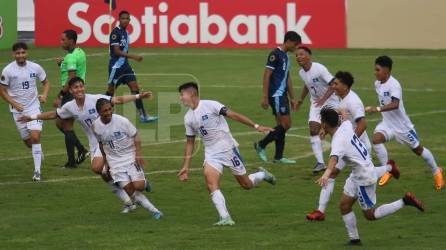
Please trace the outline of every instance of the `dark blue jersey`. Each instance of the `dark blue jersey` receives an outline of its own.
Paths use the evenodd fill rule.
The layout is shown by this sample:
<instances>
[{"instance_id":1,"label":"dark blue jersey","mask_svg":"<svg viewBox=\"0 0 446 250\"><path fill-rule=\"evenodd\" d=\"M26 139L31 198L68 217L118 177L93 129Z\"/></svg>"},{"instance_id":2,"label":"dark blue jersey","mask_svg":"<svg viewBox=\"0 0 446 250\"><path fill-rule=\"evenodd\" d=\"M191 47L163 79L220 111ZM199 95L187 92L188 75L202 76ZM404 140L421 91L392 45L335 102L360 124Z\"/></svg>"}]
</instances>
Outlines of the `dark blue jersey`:
<instances>
[{"instance_id":1,"label":"dark blue jersey","mask_svg":"<svg viewBox=\"0 0 446 250\"><path fill-rule=\"evenodd\" d=\"M287 87L289 68L290 64L289 63L289 59L287 53L280 48L276 48L269 54L268 59L266 64L266 68L272 69L272 74L269 83L269 88L268 93L269 97L273 97L286 95L287 91Z\"/></svg>"},{"instance_id":2,"label":"dark blue jersey","mask_svg":"<svg viewBox=\"0 0 446 250\"><path fill-rule=\"evenodd\" d=\"M127 57L122 57L118 56L114 53L113 46L115 45L119 45L121 51L128 52L129 44L129 38L127 30L124 29L118 26L113 29L110 35L110 66L114 68L119 68L123 65L128 63L128 61Z\"/></svg>"}]
</instances>

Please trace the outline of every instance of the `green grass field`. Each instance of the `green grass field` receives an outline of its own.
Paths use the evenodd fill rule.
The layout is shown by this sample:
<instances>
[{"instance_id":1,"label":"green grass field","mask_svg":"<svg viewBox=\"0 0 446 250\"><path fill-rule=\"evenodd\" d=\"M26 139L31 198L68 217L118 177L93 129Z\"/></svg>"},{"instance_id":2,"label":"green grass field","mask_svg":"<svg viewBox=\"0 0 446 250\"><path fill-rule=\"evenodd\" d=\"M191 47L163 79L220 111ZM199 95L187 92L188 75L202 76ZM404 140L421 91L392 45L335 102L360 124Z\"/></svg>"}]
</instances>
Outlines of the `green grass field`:
<instances>
[{"instance_id":1,"label":"green grass field","mask_svg":"<svg viewBox=\"0 0 446 250\"><path fill-rule=\"evenodd\" d=\"M131 62L142 88L154 91L156 99L145 103L147 110L160 116L158 124L136 124L143 136L143 152L148 163L145 169L155 191L147 196L166 214L162 221L155 221L142 207L130 214L120 215L121 204L105 184L90 171L88 161L76 169L65 169L61 167L66 161L64 140L53 121L45 122L42 142L45 158L42 168L44 181L32 184L33 163L30 151L21 142L5 101L0 101L0 216L0 249L235 249L343 249L348 239L338 207L339 200L348 170L338 177L335 191L324 222L305 222L305 215L316 207L320 189L314 182L318 177L310 173L315 161L311 151L307 130L308 99L300 110L292 115L293 127L288 134L285 155L297 160L297 164L288 166L260 163L251 144L263 136L243 125L229 122L249 170L254 171L257 166L264 166L278 177L278 184L274 187L264 183L250 191L242 190L227 170L220 185L232 216L237 224L233 227L218 228L211 225L217 220L217 214L207 194L201 170L204 149L200 146L192 162L193 166L189 181L182 183L175 176L181 165L184 146L183 108L178 104L176 89L179 83L196 79L200 84L202 99L215 99L265 125L274 126L272 112L260 108L263 68L269 51L250 49L132 49L132 52L146 53L142 63ZM361 97L365 105L378 105L374 89L373 63L376 56L386 53L395 60L393 75L403 84L405 107L415 125L423 144L430 148L440 165L446 163L444 126L446 110L445 103L446 51L408 50L315 50L314 60L325 64L333 74L338 70L352 71L356 81L353 88ZM446 224L444 191L435 191L430 171L424 162L403 145L393 142L387 144L389 155L399 164L402 174L400 181L392 180L386 187L377 189L378 205L398 199L407 191L412 191L425 203L427 211L423 214L410 207L380 221L370 222L363 218L357 204L355 208L363 249L445 249L444 232ZM104 93L106 88L108 58L107 49L86 49L88 56L87 93ZM53 58L64 54L60 48L29 50L29 59L37 61L44 67L53 86L44 111L53 110L52 103L60 88L58 70ZM117 107L116 112L123 114L137 122L133 104ZM291 55L294 87L298 94L303 84L297 74L298 68ZM368 135L371 135L381 115L377 114L366 117L369 121ZM4 67L12 59L10 51L1 50L0 55L0 66ZM76 130L84 145L89 145L80 128L77 124ZM128 93L128 88L122 85L117 93ZM268 156L272 158L274 146L268 147ZM325 158L329 152L326 146Z\"/></svg>"}]
</instances>

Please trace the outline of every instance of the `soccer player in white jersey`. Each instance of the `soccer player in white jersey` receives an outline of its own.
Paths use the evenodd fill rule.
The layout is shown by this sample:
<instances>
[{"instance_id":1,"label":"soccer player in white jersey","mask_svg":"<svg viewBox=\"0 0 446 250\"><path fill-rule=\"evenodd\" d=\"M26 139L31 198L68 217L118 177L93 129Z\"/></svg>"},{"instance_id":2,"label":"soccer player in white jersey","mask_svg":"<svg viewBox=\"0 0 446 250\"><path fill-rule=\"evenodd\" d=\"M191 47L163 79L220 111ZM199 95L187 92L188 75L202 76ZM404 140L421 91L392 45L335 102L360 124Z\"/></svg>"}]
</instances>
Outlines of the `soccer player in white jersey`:
<instances>
[{"instance_id":1,"label":"soccer player in white jersey","mask_svg":"<svg viewBox=\"0 0 446 250\"><path fill-rule=\"evenodd\" d=\"M351 88L354 82L353 76L348 72L339 71L335 74L335 78L332 83L332 88L334 89L335 93L341 100L338 110L345 116L344 120L349 120L353 125L354 131L356 135L360 140L360 142L367 150L368 157L371 157L371 144L366 132L367 124L365 117L365 111L363 103L359 97ZM340 171L345 167L345 163L341 160L337 164L335 171L331 174L326 186L321 189L318 209L305 217L309 220L321 221L325 219L325 212L332 193L334 189L335 179ZM397 178L399 178L399 171L395 163L393 161L384 166L373 168L378 178L382 176L389 171Z\"/></svg>"},{"instance_id":2,"label":"soccer player in white jersey","mask_svg":"<svg viewBox=\"0 0 446 250\"><path fill-rule=\"evenodd\" d=\"M438 166L436 161L431 151L422 145L418 137L413 124L406 113L404 106L401 85L391 74L393 62L391 58L387 56L380 56L375 61L375 75L376 79L375 84L376 93L377 93L380 105L376 107L367 107L365 111L371 113L380 112L382 115L382 120L375 129L373 137L373 147L381 164L385 164L388 160L388 153L383 143L396 139L399 143L404 144L411 148L413 152L424 159L431 169L435 184L435 187L438 191L444 187L444 182L442 168ZM379 186L384 186L393 175L387 172L379 181Z\"/></svg>"},{"instance_id":3,"label":"soccer player in white jersey","mask_svg":"<svg viewBox=\"0 0 446 250\"><path fill-rule=\"evenodd\" d=\"M311 101L308 123L310 132L312 149L317 161L313 169L313 174L325 170L325 164L323 156L323 152L322 143L319 134L321 129L320 114L321 107L325 105L336 108L339 103L339 98L333 94L335 92L330 86L334 78L324 65L312 61L312 51L306 47L299 47L296 56L297 62L301 68L298 74L305 83L301 93L300 99L298 101L298 108L302 104L306 96L310 93L310 103Z\"/></svg>"},{"instance_id":4,"label":"soccer player in white jersey","mask_svg":"<svg viewBox=\"0 0 446 250\"><path fill-rule=\"evenodd\" d=\"M342 159L347 166L352 166L352 171L345 183L344 189L340 204L340 209L350 240L350 244L355 245L361 244L360 238L356 224L356 218L352 208L357 199L365 217L369 220L376 220L394 213L407 205L415 207L421 211L424 211L424 206L422 202L416 199L412 193L407 192L404 197L391 203L386 204L376 207L376 186L377 178L371 158L367 154L367 150L361 142L359 138L355 133L353 128L353 124L348 120L341 123L339 115L336 110L329 108L325 108L321 110L321 120L324 131L332 136L331 149L331 153L329 158L328 167L321 178L315 182L323 186L327 186L331 175L335 170L337 163Z\"/></svg>"},{"instance_id":5,"label":"soccer player in white jersey","mask_svg":"<svg viewBox=\"0 0 446 250\"><path fill-rule=\"evenodd\" d=\"M102 179L111 187L113 193L117 195L124 203L124 207L123 212L125 213L134 208L134 206L128 204L129 198L125 191L115 184L110 176L104 163L103 156L100 151L99 144L92 130L92 124L99 116L96 107L97 100L101 98L109 98L113 104L123 104L143 98L149 98L152 96L151 92L145 92L137 95L121 96L114 97L98 94L97 95L85 94L84 81L81 77L73 77L68 81L70 91L73 95L74 99L66 103L55 111L50 111L38 114L22 116L18 118L19 121L28 122L34 120L52 120L58 117L65 119L73 119L78 120L87 136L89 142L89 146L92 169L96 174L101 175Z\"/></svg>"},{"instance_id":6,"label":"soccer player in white jersey","mask_svg":"<svg viewBox=\"0 0 446 250\"><path fill-rule=\"evenodd\" d=\"M143 169L144 165L144 161L141 154L141 140L136 128L127 118L113 113L113 105L109 98L102 98L97 100L96 107L100 117L93 122L92 129L101 146L104 151L111 176L114 182L124 189L131 199L152 213L154 218L158 220L162 217L162 213L146 198L142 192L146 186L146 181Z\"/></svg>"},{"instance_id":7,"label":"soccer player in white jersey","mask_svg":"<svg viewBox=\"0 0 446 250\"><path fill-rule=\"evenodd\" d=\"M38 120L22 123L17 120L20 115L38 115L41 111L40 103L45 103L47 98L48 92L50 88L50 83L47 79L46 74L41 66L33 62L27 60L28 52L27 54L28 46L24 43L20 42L14 44L12 49L15 60L7 65L3 70L1 74L0 85L0 93L4 100L10 105L10 109L18 131L22 139L28 148L31 148L34 164L34 174L32 178L33 181L41 181L41 167L43 156L42 148L40 142L40 136L42 129L42 121ZM43 84L43 90L41 95L39 95L36 83L37 79Z\"/></svg>"},{"instance_id":8,"label":"soccer player in white jersey","mask_svg":"<svg viewBox=\"0 0 446 250\"><path fill-rule=\"evenodd\" d=\"M275 177L263 168L259 168L258 172L248 175L246 173L244 162L240 155L238 148L238 144L232 136L225 117L228 117L234 120L254 128L260 132L271 132L273 129L261 126L255 123L245 116L229 110L222 104L216 101L206 100L200 100L197 83L189 82L179 86L180 98L181 102L186 106L190 108L185 115L184 120L187 140L185 149L183 165L178 174L181 181L187 180L196 135L200 136L204 144L205 152L205 159L203 164L206 183L211 199L219 214L220 220L214 224L218 226L233 225L235 224L230 215L226 206L225 198L220 190L219 184L225 166L230 168L232 173L242 188L246 189L250 189L256 186L263 180L273 185L275 184Z\"/></svg>"}]
</instances>

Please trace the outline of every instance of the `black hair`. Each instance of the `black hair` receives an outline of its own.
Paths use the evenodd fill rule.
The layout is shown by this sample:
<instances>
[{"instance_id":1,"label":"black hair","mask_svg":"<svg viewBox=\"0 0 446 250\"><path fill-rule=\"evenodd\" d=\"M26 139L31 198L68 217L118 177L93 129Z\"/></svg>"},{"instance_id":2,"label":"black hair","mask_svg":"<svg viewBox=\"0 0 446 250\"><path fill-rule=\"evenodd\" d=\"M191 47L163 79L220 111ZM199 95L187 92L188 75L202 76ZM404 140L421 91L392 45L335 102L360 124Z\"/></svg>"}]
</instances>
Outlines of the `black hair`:
<instances>
[{"instance_id":1,"label":"black hair","mask_svg":"<svg viewBox=\"0 0 446 250\"><path fill-rule=\"evenodd\" d=\"M342 83L346 85L347 85L350 89L354 82L354 78L350 72L344 71L339 71L335 74L335 78L339 79Z\"/></svg>"},{"instance_id":2,"label":"black hair","mask_svg":"<svg viewBox=\"0 0 446 250\"><path fill-rule=\"evenodd\" d=\"M187 89L192 88L196 91L197 95L199 95L199 91L198 86L195 82L188 82L181 84L178 89L179 93L180 92L183 90Z\"/></svg>"},{"instance_id":3,"label":"black hair","mask_svg":"<svg viewBox=\"0 0 446 250\"><path fill-rule=\"evenodd\" d=\"M75 83L79 82L83 83L81 84L84 85L84 80L81 78L76 76L76 77L71 78L68 83L69 87L71 88Z\"/></svg>"},{"instance_id":4,"label":"black hair","mask_svg":"<svg viewBox=\"0 0 446 250\"><path fill-rule=\"evenodd\" d=\"M391 58L385 55L378 57L375 61L375 65L378 65L382 67L387 67L391 72L392 68L393 62Z\"/></svg>"},{"instance_id":5,"label":"black hair","mask_svg":"<svg viewBox=\"0 0 446 250\"><path fill-rule=\"evenodd\" d=\"M301 37L297 32L293 31L290 31L286 32L286 33L284 37L284 43L288 41L296 42L301 43Z\"/></svg>"},{"instance_id":6,"label":"black hair","mask_svg":"<svg viewBox=\"0 0 446 250\"><path fill-rule=\"evenodd\" d=\"M120 11L118 16L119 16L120 19L121 17L121 16L126 14L130 16L130 13L128 11L124 10Z\"/></svg>"},{"instance_id":7,"label":"black hair","mask_svg":"<svg viewBox=\"0 0 446 250\"><path fill-rule=\"evenodd\" d=\"M69 29L64 31L63 30L63 34L65 34L67 38L74 41L75 44L77 42L77 38L78 36L76 31L71 29Z\"/></svg>"},{"instance_id":8,"label":"black hair","mask_svg":"<svg viewBox=\"0 0 446 250\"><path fill-rule=\"evenodd\" d=\"M321 122L324 123L328 124L330 127L334 128L338 126L339 122L339 115L336 110L330 107L323 107L320 112L321 118Z\"/></svg>"},{"instance_id":9,"label":"black hair","mask_svg":"<svg viewBox=\"0 0 446 250\"><path fill-rule=\"evenodd\" d=\"M101 98L97 100L96 104L95 108L96 106L96 111L99 113L101 109L104 105L109 104L113 106L112 101L111 103L110 99Z\"/></svg>"},{"instance_id":10,"label":"black hair","mask_svg":"<svg viewBox=\"0 0 446 250\"><path fill-rule=\"evenodd\" d=\"M14 43L12 47L12 51L18 51L16 50L20 49L28 50L28 47L26 43L22 42L17 42L15 43Z\"/></svg>"},{"instance_id":11,"label":"black hair","mask_svg":"<svg viewBox=\"0 0 446 250\"><path fill-rule=\"evenodd\" d=\"M305 46L299 46L298 49L301 49L305 51L309 54L312 55L312 53L311 49Z\"/></svg>"}]
</instances>

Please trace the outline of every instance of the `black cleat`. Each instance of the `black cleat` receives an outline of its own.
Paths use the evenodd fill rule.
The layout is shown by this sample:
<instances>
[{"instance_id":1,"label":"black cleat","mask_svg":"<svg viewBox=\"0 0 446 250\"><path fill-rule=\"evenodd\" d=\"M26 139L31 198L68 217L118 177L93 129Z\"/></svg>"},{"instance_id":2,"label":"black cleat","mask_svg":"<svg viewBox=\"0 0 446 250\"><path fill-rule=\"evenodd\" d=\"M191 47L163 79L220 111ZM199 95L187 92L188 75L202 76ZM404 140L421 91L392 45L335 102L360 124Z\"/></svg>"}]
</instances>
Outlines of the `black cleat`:
<instances>
[{"instance_id":1,"label":"black cleat","mask_svg":"<svg viewBox=\"0 0 446 250\"><path fill-rule=\"evenodd\" d=\"M359 239L354 239L350 240L347 244L349 246L362 246L361 240Z\"/></svg>"},{"instance_id":2,"label":"black cleat","mask_svg":"<svg viewBox=\"0 0 446 250\"><path fill-rule=\"evenodd\" d=\"M415 207L421 211L424 212L425 210L424 205L420 200L416 199L414 195L410 192L407 192L403 198L403 201L406 206L411 206Z\"/></svg>"},{"instance_id":3,"label":"black cleat","mask_svg":"<svg viewBox=\"0 0 446 250\"><path fill-rule=\"evenodd\" d=\"M90 154L90 152L86 150L84 151L80 151L78 152L78 156L76 160L76 164L79 165L85 161L86 159Z\"/></svg>"},{"instance_id":4,"label":"black cleat","mask_svg":"<svg viewBox=\"0 0 446 250\"><path fill-rule=\"evenodd\" d=\"M63 167L69 169L77 168L77 165L74 163L67 162Z\"/></svg>"}]
</instances>

